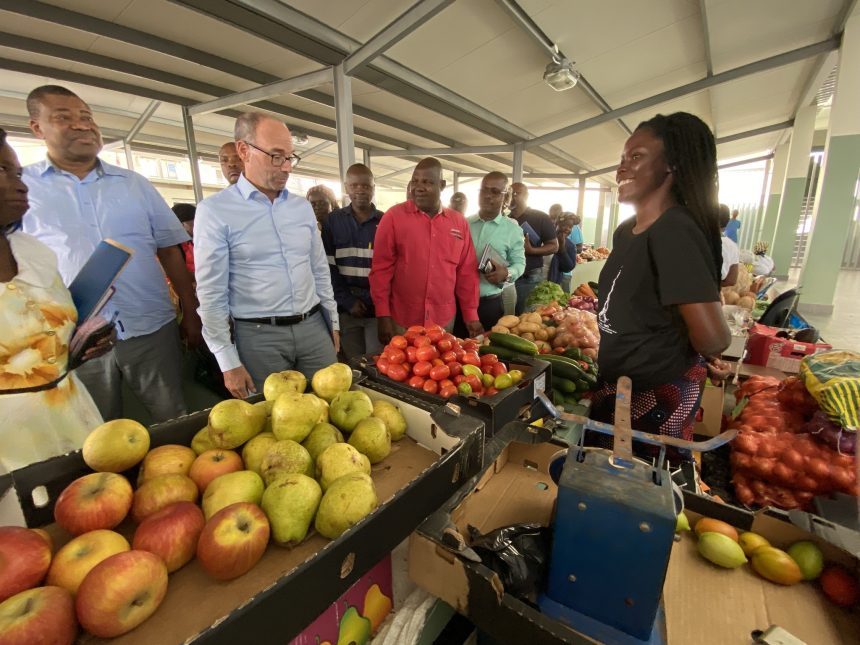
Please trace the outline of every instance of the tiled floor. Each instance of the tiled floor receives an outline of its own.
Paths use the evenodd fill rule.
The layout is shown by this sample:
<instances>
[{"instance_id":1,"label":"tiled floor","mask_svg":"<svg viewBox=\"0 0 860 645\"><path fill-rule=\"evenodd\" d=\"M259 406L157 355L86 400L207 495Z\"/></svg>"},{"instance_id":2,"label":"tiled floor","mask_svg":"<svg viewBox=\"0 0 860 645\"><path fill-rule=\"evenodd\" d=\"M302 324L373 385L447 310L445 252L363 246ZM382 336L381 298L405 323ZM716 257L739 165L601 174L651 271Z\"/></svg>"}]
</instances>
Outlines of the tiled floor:
<instances>
[{"instance_id":1,"label":"tiled floor","mask_svg":"<svg viewBox=\"0 0 860 645\"><path fill-rule=\"evenodd\" d=\"M860 271L842 270L838 276L833 315L826 316L803 315L807 322L818 329L823 340L837 349L860 351ZM799 270L792 270L788 282L776 283L775 288L781 292L786 289L797 285L799 277Z\"/></svg>"}]
</instances>

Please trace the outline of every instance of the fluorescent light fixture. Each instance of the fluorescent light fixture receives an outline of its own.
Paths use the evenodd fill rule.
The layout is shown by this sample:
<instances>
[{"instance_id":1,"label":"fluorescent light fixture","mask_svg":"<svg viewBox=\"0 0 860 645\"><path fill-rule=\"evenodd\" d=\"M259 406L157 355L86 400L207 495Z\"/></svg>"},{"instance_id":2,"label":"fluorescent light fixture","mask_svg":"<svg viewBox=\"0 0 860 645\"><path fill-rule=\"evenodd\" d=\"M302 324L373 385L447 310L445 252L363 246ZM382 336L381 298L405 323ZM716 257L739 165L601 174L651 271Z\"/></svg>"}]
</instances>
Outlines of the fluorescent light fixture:
<instances>
[{"instance_id":1,"label":"fluorescent light fixture","mask_svg":"<svg viewBox=\"0 0 860 645\"><path fill-rule=\"evenodd\" d=\"M555 91L564 91L575 87L579 79L580 73L576 71L572 62L565 58L560 58L549 63L547 66L543 76L544 81Z\"/></svg>"},{"instance_id":2,"label":"fluorescent light fixture","mask_svg":"<svg viewBox=\"0 0 860 645\"><path fill-rule=\"evenodd\" d=\"M294 132L292 135L294 145L303 146L308 144L309 138L307 134L302 132Z\"/></svg>"}]
</instances>

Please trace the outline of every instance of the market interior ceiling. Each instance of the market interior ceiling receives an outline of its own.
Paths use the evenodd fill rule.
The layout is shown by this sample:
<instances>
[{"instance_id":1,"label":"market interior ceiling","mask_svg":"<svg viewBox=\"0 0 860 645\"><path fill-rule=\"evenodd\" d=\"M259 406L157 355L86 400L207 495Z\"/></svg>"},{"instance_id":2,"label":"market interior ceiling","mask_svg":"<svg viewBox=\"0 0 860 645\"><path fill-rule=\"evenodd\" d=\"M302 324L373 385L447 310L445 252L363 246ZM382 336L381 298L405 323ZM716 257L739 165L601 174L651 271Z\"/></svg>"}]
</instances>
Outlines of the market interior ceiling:
<instances>
[{"instance_id":1,"label":"market interior ceiling","mask_svg":"<svg viewBox=\"0 0 860 645\"><path fill-rule=\"evenodd\" d=\"M375 175L402 183L417 158L440 148L479 150L442 157L447 168L464 174L511 169L514 144L522 144L524 172L574 186L582 176L609 186L614 183L613 167L630 129L658 112L689 111L701 116L717 133L720 161L767 156L787 136L797 107L819 100L825 125L843 23L858 8L855 0L648 0L286 0L56 0L50 1L0 0L0 123L16 132L26 129L24 98L32 86L53 81L67 85L92 105L107 140L133 137L135 148L184 151L186 147L181 106L191 106L288 79L296 92L193 116L198 150L209 157L232 135L233 115L246 104L279 113L294 131L308 135L296 151L307 156L305 170L331 179L338 176L333 75L326 70L340 63L350 78L357 159L365 148L372 150ZM583 76L575 88L558 93L542 81L555 44Z\"/></svg>"}]
</instances>

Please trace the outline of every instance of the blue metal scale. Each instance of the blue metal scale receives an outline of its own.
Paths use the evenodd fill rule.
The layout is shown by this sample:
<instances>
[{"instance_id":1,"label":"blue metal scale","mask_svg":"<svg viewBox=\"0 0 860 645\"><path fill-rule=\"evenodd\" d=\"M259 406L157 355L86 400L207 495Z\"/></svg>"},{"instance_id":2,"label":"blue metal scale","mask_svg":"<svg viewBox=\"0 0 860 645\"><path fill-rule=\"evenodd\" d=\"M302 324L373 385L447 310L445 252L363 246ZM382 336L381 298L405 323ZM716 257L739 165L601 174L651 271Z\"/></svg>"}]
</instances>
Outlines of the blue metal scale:
<instances>
[{"instance_id":1,"label":"blue metal scale","mask_svg":"<svg viewBox=\"0 0 860 645\"><path fill-rule=\"evenodd\" d=\"M633 431L630 426L631 381L623 376L618 384L614 427L577 416L557 413L560 418L584 424L585 429L614 435L613 451L584 447L582 437L577 445L570 448L560 476L557 502L553 525L553 541L546 593L538 599L542 612L601 642L625 645L666 643L661 599L678 513L683 509L680 491L673 490L673 483L664 462L666 444L688 449L711 450L729 441L735 434L730 431L705 442L690 442ZM660 455L654 465L632 457L632 439L660 446Z\"/></svg>"}]
</instances>

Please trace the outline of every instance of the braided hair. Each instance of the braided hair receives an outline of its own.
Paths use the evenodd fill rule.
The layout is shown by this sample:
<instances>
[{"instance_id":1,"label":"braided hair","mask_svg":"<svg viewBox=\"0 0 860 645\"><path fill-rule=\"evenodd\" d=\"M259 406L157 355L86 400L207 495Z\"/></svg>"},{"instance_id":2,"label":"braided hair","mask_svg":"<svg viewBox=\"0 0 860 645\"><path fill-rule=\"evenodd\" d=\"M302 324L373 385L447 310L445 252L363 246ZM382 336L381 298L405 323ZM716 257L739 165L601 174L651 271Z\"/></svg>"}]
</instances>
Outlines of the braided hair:
<instances>
[{"instance_id":1,"label":"braided hair","mask_svg":"<svg viewBox=\"0 0 860 645\"><path fill-rule=\"evenodd\" d=\"M660 114L639 124L638 129L647 128L663 142L665 159L673 174L672 194L678 204L686 207L696 224L705 236L711 249L718 282L721 274L722 260L722 247L719 222L718 179L715 138L709 128L700 118L686 112L677 112L667 116Z\"/></svg>"}]
</instances>

